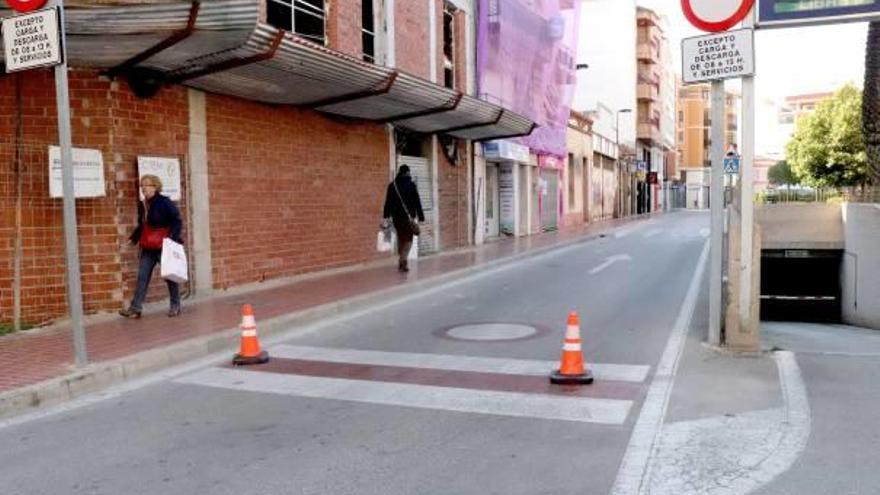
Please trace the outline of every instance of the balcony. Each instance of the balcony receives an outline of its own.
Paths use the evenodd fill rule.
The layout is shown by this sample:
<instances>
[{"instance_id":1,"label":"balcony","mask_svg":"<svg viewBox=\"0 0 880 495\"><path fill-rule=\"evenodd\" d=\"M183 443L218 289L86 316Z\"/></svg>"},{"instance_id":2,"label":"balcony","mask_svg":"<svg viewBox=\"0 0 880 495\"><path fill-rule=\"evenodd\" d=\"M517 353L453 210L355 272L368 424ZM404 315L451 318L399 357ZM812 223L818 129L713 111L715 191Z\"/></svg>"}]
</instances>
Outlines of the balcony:
<instances>
[{"instance_id":1,"label":"balcony","mask_svg":"<svg viewBox=\"0 0 880 495\"><path fill-rule=\"evenodd\" d=\"M659 101L659 84L654 82L642 80L640 77L637 87L637 98L641 100Z\"/></svg>"},{"instance_id":2,"label":"balcony","mask_svg":"<svg viewBox=\"0 0 880 495\"><path fill-rule=\"evenodd\" d=\"M639 43L637 46L637 59L642 62L650 64L656 64L659 62L659 58L657 54L657 51L654 45L650 43Z\"/></svg>"},{"instance_id":3,"label":"balcony","mask_svg":"<svg viewBox=\"0 0 880 495\"><path fill-rule=\"evenodd\" d=\"M662 137L659 130L660 123L659 119L649 119L651 120L639 122L637 128L637 139L645 141L649 141L658 143L662 141Z\"/></svg>"}]
</instances>

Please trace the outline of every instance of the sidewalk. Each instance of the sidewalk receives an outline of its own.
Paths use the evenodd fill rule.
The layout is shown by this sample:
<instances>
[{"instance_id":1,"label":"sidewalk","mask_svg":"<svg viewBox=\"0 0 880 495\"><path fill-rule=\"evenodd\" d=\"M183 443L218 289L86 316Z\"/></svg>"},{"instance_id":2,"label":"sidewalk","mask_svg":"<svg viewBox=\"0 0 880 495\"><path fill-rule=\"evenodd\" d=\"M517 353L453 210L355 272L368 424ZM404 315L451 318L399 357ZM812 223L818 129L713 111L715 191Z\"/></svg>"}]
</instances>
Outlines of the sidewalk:
<instances>
[{"instance_id":1,"label":"sidewalk","mask_svg":"<svg viewBox=\"0 0 880 495\"><path fill-rule=\"evenodd\" d=\"M286 330L291 326L330 315L342 310L419 290L479 271L594 238L623 225L642 220L646 217L630 217L574 227L562 231L499 241L419 259L409 274L399 274L391 257L385 262L286 282L276 281L247 290L241 289L184 302L184 310L180 317L168 319L163 311L147 312L137 321L106 314L89 317L86 322L89 365L78 369L73 365L73 345L69 322L0 337L0 417L37 407L60 402L130 379L225 350L232 355L236 350L241 304L248 303L254 307L262 338Z\"/></svg>"}]
</instances>

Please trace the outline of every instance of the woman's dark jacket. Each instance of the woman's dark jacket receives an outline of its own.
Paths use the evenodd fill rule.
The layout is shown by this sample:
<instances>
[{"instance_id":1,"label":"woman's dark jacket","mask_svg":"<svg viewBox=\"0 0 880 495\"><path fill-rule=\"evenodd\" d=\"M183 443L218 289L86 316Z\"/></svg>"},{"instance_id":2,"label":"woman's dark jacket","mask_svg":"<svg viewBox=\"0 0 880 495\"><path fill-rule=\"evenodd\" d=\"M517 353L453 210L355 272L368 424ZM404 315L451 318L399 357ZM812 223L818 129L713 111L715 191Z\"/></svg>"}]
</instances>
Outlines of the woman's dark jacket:
<instances>
[{"instance_id":1,"label":"woman's dark jacket","mask_svg":"<svg viewBox=\"0 0 880 495\"><path fill-rule=\"evenodd\" d=\"M396 182L400 195L406 203L406 208L411 216L417 217L420 222L424 222L425 218L416 184L414 183L409 175L398 175L395 180L388 185L385 200L383 218L391 217L400 220L406 220L407 216L405 211L395 190L394 185Z\"/></svg>"},{"instance_id":2,"label":"woman's dark jacket","mask_svg":"<svg viewBox=\"0 0 880 495\"><path fill-rule=\"evenodd\" d=\"M151 227L160 228L170 227L170 232L169 237L174 241L182 244L181 234L182 224L180 213L176 205L166 196L157 193L150 201L147 221ZM143 230L144 214L144 202L138 202L138 225L130 237L132 244L138 244Z\"/></svg>"}]
</instances>

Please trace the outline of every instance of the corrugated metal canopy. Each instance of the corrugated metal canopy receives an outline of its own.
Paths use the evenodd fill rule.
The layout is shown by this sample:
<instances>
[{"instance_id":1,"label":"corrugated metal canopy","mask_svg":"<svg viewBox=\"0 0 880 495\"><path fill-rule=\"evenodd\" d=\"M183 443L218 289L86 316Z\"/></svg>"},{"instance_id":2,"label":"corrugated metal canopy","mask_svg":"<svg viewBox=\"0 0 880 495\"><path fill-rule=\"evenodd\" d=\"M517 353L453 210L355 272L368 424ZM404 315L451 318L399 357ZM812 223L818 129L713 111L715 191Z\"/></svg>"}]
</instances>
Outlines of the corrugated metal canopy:
<instances>
[{"instance_id":1,"label":"corrugated metal canopy","mask_svg":"<svg viewBox=\"0 0 880 495\"><path fill-rule=\"evenodd\" d=\"M497 122L491 125L479 126L475 126L449 132L447 134L458 138L477 141L507 137L516 137L530 134L536 126L532 121L515 113L508 110L503 110L501 115Z\"/></svg>"},{"instance_id":2,"label":"corrugated metal canopy","mask_svg":"<svg viewBox=\"0 0 880 495\"><path fill-rule=\"evenodd\" d=\"M264 0L203 0L199 2L159 0L116 1L117 5L108 5L108 0L79 0L65 9L67 36L68 63L73 66L103 69L127 68L127 64L150 68L164 74L169 82L180 83L207 91L268 103L310 106L329 114L376 121L389 121L413 131L425 133L446 133L457 138L480 140L498 137L528 134L535 126L530 120L497 106L397 70L368 63L310 42L261 22ZM0 18L13 15L12 11L0 9Z\"/></svg>"}]
</instances>

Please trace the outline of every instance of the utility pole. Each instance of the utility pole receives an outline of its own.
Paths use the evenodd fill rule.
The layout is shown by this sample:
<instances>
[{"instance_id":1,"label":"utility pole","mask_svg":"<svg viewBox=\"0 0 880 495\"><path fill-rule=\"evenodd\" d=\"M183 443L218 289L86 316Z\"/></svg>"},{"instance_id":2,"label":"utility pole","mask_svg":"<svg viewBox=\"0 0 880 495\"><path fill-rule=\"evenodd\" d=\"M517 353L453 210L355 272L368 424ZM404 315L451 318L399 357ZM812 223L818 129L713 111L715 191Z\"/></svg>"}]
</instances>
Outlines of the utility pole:
<instances>
[{"instance_id":1,"label":"utility pole","mask_svg":"<svg viewBox=\"0 0 880 495\"><path fill-rule=\"evenodd\" d=\"M741 209L741 237L739 275L739 319L741 325L750 325L751 321L752 298L753 236L754 207L753 178L753 165L755 153L755 91L754 76L744 76L742 80L742 162L740 167ZM753 29L755 25L755 8L743 21L743 28Z\"/></svg>"},{"instance_id":2,"label":"utility pole","mask_svg":"<svg viewBox=\"0 0 880 495\"><path fill-rule=\"evenodd\" d=\"M623 191L622 182L623 177L620 166L621 162L620 158L621 154L619 142L619 118L621 113L631 113L633 109L627 108L622 109L618 109L615 115L616 119L615 128L616 133L615 136L615 144L617 168L619 177L618 184L619 195L618 202L620 206L620 217L624 217L622 191Z\"/></svg>"},{"instance_id":3,"label":"utility pole","mask_svg":"<svg viewBox=\"0 0 880 495\"><path fill-rule=\"evenodd\" d=\"M62 63L55 66L56 97L58 121L60 154L62 167L63 217L67 274L68 304L72 326L75 364L78 368L84 366L88 363L83 315L83 308L80 271L73 171L69 92L67 62L65 18L63 0L53 0L53 4L58 8Z\"/></svg>"},{"instance_id":4,"label":"utility pole","mask_svg":"<svg viewBox=\"0 0 880 495\"><path fill-rule=\"evenodd\" d=\"M724 203L722 181L723 183L724 129L725 99L724 80L716 80L711 82L711 173L710 196L711 233L710 248L709 326L708 339L709 345L721 346L722 300L722 253L723 231L723 211Z\"/></svg>"}]
</instances>

